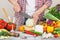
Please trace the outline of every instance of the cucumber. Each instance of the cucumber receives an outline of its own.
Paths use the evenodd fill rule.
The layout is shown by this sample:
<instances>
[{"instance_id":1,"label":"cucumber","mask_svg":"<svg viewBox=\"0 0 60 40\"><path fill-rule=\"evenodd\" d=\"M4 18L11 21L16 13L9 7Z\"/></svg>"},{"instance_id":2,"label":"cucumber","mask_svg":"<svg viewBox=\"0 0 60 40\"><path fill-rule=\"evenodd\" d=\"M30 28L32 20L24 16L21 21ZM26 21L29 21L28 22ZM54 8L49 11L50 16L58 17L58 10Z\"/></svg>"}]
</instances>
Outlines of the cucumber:
<instances>
[{"instance_id":1,"label":"cucumber","mask_svg":"<svg viewBox=\"0 0 60 40\"><path fill-rule=\"evenodd\" d=\"M4 31L2 31L3 35L4 36L8 36L8 32Z\"/></svg>"},{"instance_id":2,"label":"cucumber","mask_svg":"<svg viewBox=\"0 0 60 40\"><path fill-rule=\"evenodd\" d=\"M57 31L57 34L60 34L60 31Z\"/></svg>"},{"instance_id":3,"label":"cucumber","mask_svg":"<svg viewBox=\"0 0 60 40\"><path fill-rule=\"evenodd\" d=\"M57 34L57 31L52 32L55 34Z\"/></svg>"},{"instance_id":4,"label":"cucumber","mask_svg":"<svg viewBox=\"0 0 60 40\"><path fill-rule=\"evenodd\" d=\"M42 33L41 32L37 32L33 30L31 30L29 31L35 34L42 35Z\"/></svg>"},{"instance_id":5,"label":"cucumber","mask_svg":"<svg viewBox=\"0 0 60 40\"><path fill-rule=\"evenodd\" d=\"M42 33L40 32L34 32L35 34L42 35Z\"/></svg>"},{"instance_id":6,"label":"cucumber","mask_svg":"<svg viewBox=\"0 0 60 40\"><path fill-rule=\"evenodd\" d=\"M8 31L4 29L0 29L0 36L8 36L9 31L8 33Z\"/></svg>"},{"instance_id":7,"label":"cucumber","mask_svg":"<svg viewBox=\"0 0 60 40\"><path fill-rule=\"evenodd\" d=\"M55 34L60 34L60 31L54 31Z\"/></svg>"},{"instance_id":8,"label":"cucumber","mask_svg":"<svg viewBox=\"0 0 60 40\"><path fill-rule=\"evenodd\" d=\"M60 31L60 28L55 28L55 31Z\"/></svg>"}]
</instances>

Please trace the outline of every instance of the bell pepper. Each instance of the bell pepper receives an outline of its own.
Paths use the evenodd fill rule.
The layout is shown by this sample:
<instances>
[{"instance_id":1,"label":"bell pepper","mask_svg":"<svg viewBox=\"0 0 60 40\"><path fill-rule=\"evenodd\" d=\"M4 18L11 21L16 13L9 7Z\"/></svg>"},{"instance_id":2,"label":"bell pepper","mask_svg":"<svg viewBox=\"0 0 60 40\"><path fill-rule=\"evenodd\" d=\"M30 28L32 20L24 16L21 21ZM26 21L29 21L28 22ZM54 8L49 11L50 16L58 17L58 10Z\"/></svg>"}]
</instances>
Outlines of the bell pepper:
<instances>
[{"instance_id":1,"label":"bell pepper","mask_svg":"<svg viewBox=\"0 0 60 40\"><path fill-rule=\"evenodd\" d=\"M47 28L48 24L46 22L43 28L43 31L46 32L47 30Z\"/></svg>"},{"instance_id":2,"label":"bell pepper","mask_svg":"<svg viewBox=\"0 0 60 40\"><path fill-rule=\"evenodd\" d=\"M57 21L56 23L57 27L60 27L60 21Z\"/></svg>"},{"instance_id":3,"label":"bell pepper","mask_svg":"<svg viewBox=\"0 0 60 40\"><path fill-rule=\"evenodd\" d=\"M0 19L0 29L4 29L7 25L7 21L6 23L3 19Z\"/></svg>"},{"instance_id":4,"label":"bell pepper","mask_svg":"<svg viewBox=\"0 0 60 40\"><path fill-rule=\"evenodd\" d=\"M50 26L47 27L47 32L50 33L52 33L54 31L54 27Z\"/></svg>"},{"instance_id":5,"label":"bell pepper","mask_svg":"<svg viewBox=\"0 0 60 40\"><path fill-rule=\"evenodd\" d=\"M27 31L29 30L25 30L25 32L23 33L29 34L35 36L41 36L43 34L40 32L36 32L33 30Z\"/></svg>"},{"instance_id":6,"label":"bell pepper","mask_svg":"<svg viewBox=\"0 0 60 40\"><path fill-rule=\"evenodd\" d=\"M53 21L51 25L51 27L52 25L55 29L57 26L55 21Z\"/></svg>"}]
</instances>

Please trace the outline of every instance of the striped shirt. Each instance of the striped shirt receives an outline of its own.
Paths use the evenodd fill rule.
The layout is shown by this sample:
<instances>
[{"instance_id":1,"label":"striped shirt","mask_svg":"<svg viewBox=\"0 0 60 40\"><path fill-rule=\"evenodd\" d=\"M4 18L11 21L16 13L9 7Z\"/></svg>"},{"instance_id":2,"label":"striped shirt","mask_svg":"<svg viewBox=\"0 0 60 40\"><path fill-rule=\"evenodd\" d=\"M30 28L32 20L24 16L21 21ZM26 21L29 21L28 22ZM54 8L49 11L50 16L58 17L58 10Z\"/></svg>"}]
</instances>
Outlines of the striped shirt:
<instances>
[{"instance_id":1,"label":"striped shirt","mask_svg":"<svg viewBox=\"0 0 60 40\"><path fill-rule=\"evenodd\" d=\"M36 2L35 7L36 11L45 4L46 6L47 4L48 8L51 6L52 2L52 0L36 0ZM24 23L24 18L23 20L24 17L20 15L18 14L20 13L15 13L16 21L16 23L18 26ZM21 12L25 13L24 12L26 11L26 7L27 1L25 0L19 0L17 1L20 6L21 6L22 10ZM39 19L42 19L44 15L44 11L39 15Z\"/></svg>"}]
</instances>

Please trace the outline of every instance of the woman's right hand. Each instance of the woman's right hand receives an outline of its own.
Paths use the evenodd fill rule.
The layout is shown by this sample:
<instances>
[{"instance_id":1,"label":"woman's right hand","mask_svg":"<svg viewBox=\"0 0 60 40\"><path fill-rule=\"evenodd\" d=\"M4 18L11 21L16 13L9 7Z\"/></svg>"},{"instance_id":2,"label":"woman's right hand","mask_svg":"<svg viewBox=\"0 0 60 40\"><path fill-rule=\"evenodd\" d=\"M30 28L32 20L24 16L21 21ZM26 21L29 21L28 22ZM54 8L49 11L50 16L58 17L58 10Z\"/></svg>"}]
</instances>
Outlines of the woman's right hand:
<instances>
[{"instance_id":1,"label":"woman's right hand","mask_svg":"<svg viewBox=\"0 0 60 40\"><path fill-rule=\"evenodd\" d=\"M36 25L39 18L37 13L35 13L33 14L33 18L35 25Z\"/></svg>"},{"instance_id":2,"label":"woman's right hand","mask_svg":"<svg viewBox=\"0 0 60 40\"><path fill-rule=\"evenodd\" d=\"M20 8L19 4L15 4L13 8L15 12L20 12L21 10L21 6Z\"/></svg>"}]
</instances>

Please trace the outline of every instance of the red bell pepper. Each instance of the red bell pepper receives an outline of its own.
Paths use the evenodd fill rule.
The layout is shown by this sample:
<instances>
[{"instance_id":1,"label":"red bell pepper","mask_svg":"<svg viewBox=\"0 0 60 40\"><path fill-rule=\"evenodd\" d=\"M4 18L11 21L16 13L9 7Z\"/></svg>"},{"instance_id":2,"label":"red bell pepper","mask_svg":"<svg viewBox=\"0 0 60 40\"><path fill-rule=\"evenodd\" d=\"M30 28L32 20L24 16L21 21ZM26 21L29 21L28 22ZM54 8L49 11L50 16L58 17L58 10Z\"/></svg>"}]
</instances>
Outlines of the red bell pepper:
<instances>
[{"instance_id":1,"label":"red bell pepper","mask_svg":"<svg viewBox=\"0 0 60 40\"><path fill-rule=\"evenodd\" d=\"M0 29L4 29L7 25L7 22L2 19L0 19Z\"/></svg>"},{"instance_id":2,"label":"red bell pepper","mask_svg":"<svg viewBox=\"0 0 60 40\"><path fill-rule=\"evenodd\" d=\"M36 36L40 36L38 34L34 34L33 32L26 30L25 29L25 33L31 35Z\"/></svg>"}]
</instances>

